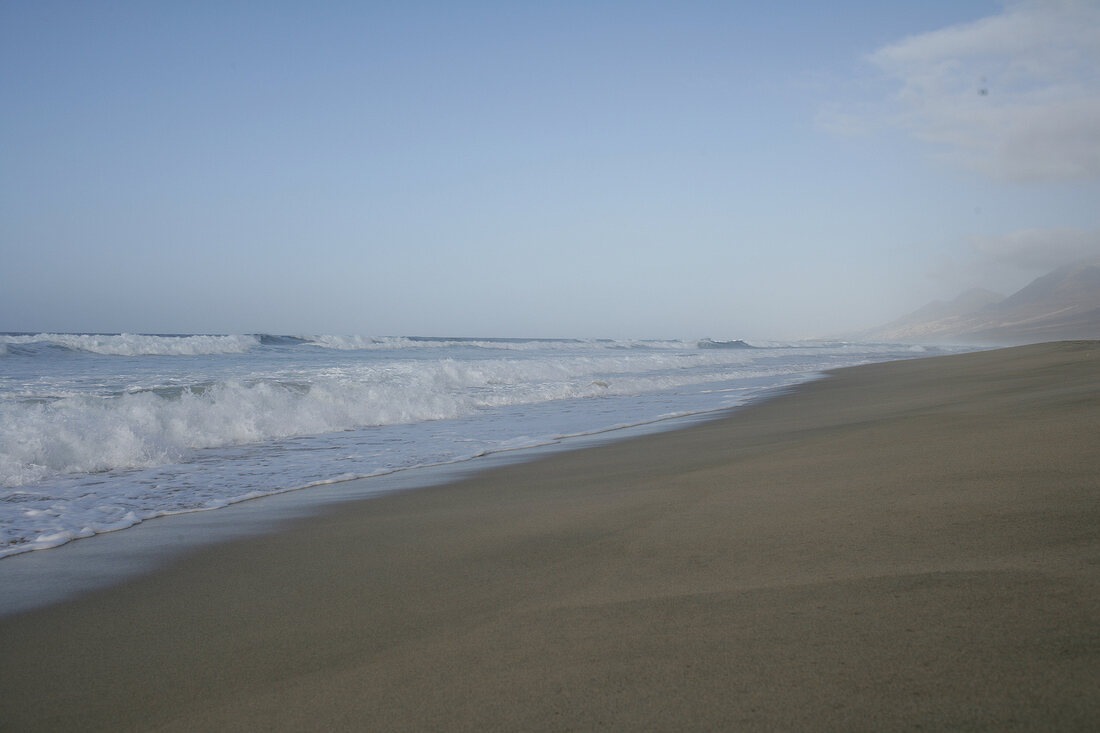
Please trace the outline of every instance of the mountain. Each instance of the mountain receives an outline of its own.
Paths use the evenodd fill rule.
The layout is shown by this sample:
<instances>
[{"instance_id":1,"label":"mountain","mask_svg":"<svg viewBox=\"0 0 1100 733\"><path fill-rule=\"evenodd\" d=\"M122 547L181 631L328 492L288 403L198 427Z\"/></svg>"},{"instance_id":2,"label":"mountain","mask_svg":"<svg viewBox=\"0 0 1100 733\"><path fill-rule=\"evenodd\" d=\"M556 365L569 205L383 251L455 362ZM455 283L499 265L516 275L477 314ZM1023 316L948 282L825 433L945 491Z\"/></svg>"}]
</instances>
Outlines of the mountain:
<instances>
[{"instance_id":1,"label":"mountain","mask_svg":"<svg viewBox=\"0 0 1100 733\"><path fill-rule=\"evenodd\" d=\"M1005 300L1004 296L987 290L977 288L965 292L951 301L934 301L909 314L889 323L862 334L862 338L873 340L892 341L909 341L936 340L944 334L953 332L968 323L986 308Z\"/></svg>"},{"instance_id":2,"label":"mountain","mask_svg":"<svg viewBox=\"0 0 1100 733\"><path fill-rule=\"evenodd\" d=\"M1100 339L1100 260L1061 267L1037 279L1006 299L990 291L970 290L950 302L936 301L900 319L860 334L861 340L872 340L926 343L947 342L975 344L1006 345L1070 339Z\"/></svg>"}]
</instances>

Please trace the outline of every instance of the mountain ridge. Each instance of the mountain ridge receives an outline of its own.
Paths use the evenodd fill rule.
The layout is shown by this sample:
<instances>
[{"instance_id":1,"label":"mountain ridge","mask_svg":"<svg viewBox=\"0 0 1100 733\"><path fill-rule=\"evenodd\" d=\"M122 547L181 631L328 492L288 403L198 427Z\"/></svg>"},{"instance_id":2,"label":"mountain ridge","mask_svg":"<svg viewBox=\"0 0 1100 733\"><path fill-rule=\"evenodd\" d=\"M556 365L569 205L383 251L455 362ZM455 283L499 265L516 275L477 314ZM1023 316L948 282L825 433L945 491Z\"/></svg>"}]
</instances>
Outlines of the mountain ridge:
<instances>
[{"instance_id":1,"label":"mountain ridge","mask_svg":"<svg viewBox=\"0 0 1100 733\"><path fill-rule=\"evenodd\" d=\"M966 291L951 301L934 301L898 319L857 334L861 340L935 343L964 343L976 345L1013 345L1057 340L1100 339L1100 260L1090 260L1060 267L1038 278L1007 297L978 288Z\"/></svg>"}]
</instances>

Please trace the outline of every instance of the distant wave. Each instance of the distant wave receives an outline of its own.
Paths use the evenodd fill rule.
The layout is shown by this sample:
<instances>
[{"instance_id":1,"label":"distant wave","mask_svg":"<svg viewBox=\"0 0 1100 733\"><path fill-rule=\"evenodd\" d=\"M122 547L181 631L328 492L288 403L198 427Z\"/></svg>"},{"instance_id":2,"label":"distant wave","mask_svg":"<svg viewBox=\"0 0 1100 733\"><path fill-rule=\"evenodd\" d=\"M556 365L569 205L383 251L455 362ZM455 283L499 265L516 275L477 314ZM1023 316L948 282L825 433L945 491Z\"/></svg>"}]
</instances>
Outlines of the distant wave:
<instances>
[{"instance_id":1,"label":"distant wave","mask_svg":"<svg viewBox=\"0 0 1100 733\"><path fill-rule=\"evenodd\" d=\"M460 347L499 350L527 351L542 350L567 350L580 348L633 349L680 349L691 348L695 342L676 340L583 339L493 338L424 337L372 337L357 335L314 335L301 338L303 342L319 347L343 350L439 349Z\"/></svg>"},{"instance_id":2,"label":"distant wave","mask_svg":"<svg viewBox=\"0 0 1100 733\"><path fill-rule=\"evenodd\" d=\"M261 345L268 346L291 346L305 343L309 343L309 339L305 337L268 334L255 334Z\"/></svg>"},{"instance_id":3,"label":"distant wave","mask_svg":"<svg viewBox=\"0 0 1100 733\"><path fill-rule=\"evenodd\" d=\"M700 340L696 346L701 349L745 349L758 348L749 344L742 340L718 341L709 338Z\"/></svg>"},{"instance_id":4,"label":"distant wave","mask_svg":"<svg viewBox=\"0 0 1100 733\"><path fill-rule=\"evenodd\" d=\"M681 350L703 347L694 340L495 338L339 335L333 334L303 335L284 335L263 333L231 335L175 335L40 333L36 334L0 334L0 354L43 355L51 348L119 356L241 354L258 347L291 347L304 346L346 351L365 350L377 351L411 349L439 349L462 348L501 351L566 351L580 349L635 350Z\"/></svg>"},{"instance_id":5,"label":"distant wave","mask_svg":"<svg viewBox=\"0 0 1100 733\"><path fill-rule=\"evenodd\" d=\"M129 334L106 335L85 334L41 333L33 335L0 335L0 343L6 352L15 352L9 347L28 347L36 345L102 354L123 356L235 354L244 353L262 343L258 337L250 335L206 335L168 336Z\"/></svg>"},{"instance_id":6,"label":"distant wave","mask_svg":"<svg viewBox=\"0 0 1100 733\"><path fill-rule=\"evenodd\" d=\"M701 340L485 338L400 336L386 337L355 335L283 335L262 333L226 335L198 334L190 335L105 334L42 333L34 334L0 333L0 356L11 355L43 356L57 349L120 356L188 356L247 353L257 348L277 347L311 347L346 351L365 350L375 351L466 348L499 351L562 351L599 349L613 351L681 351L685 350L834 349L865 351L896 351L898 344L870 344L818 341Z\"/></svg>"}]
</instances>

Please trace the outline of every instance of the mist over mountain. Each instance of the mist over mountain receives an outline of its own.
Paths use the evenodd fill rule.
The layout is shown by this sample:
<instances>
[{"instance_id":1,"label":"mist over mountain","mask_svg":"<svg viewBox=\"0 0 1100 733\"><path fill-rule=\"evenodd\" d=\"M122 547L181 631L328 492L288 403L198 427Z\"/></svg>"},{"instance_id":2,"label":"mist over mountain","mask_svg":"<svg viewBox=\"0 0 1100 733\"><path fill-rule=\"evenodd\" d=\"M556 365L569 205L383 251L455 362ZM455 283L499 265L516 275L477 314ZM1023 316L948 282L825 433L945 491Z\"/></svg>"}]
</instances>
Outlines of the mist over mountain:
<instances>
[{"instance_id":1,"label":"mist over mountain","mask_svg":"<svg viewBox=\"0 0 1100 733\"><path fill-rule=\"evenodd\" d=\"M857 334L861 340L933 343L965 343L979 345L1009 345L1071 339L1100 339L1100 261L1090 261L1062 267L1036 279L1022 289L1007 297L982 289L970 289L951 301L935 301L894 321Z\"/></svg>"}]
</instances>

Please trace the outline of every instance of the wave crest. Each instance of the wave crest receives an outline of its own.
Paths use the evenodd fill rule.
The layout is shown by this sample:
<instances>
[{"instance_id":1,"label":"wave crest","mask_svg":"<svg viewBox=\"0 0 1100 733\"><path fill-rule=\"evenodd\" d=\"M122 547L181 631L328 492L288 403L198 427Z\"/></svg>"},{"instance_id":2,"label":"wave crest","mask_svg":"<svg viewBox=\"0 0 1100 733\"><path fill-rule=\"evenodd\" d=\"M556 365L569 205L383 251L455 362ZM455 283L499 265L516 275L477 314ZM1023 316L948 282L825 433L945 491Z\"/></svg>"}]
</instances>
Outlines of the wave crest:
<instances>
[{"instance_id":1,"label":"wave crest","mask_svg":"<svg viewBox=\"0 0 1100 733\"><path fill-rule=\"evenodd\" d=\"M341 350L377 350L465 348L513 351L558 351L582 349L604 349L613 350L634 349L663 350L691 348L696 343L676 340L582 339L497 338L413 337L372 337L357 335L333 335L326 334L303 337L304 342L313 346Z\"/></svg>"}]
</instances>

